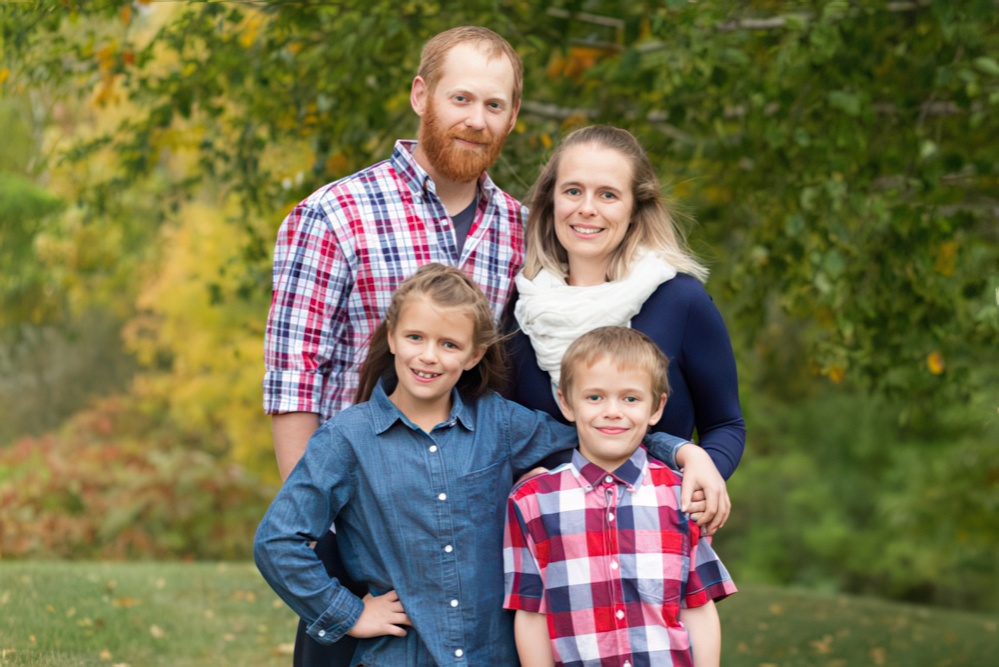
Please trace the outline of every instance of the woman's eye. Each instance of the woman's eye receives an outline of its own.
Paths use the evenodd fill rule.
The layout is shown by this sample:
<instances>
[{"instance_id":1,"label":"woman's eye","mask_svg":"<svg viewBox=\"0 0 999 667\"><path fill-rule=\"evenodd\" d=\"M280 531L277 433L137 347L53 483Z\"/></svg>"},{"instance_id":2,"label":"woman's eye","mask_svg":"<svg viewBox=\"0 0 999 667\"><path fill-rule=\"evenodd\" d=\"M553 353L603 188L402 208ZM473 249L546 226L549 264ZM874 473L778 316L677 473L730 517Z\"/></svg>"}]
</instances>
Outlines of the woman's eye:
<instances>
[{"instance_id":1,"label":"woman's eye","mask_svg":"<svg viewBox=\"0 0 999 667\"><path fill-rule=\"evenodd\" d=\"M566 194L570 195L571 196L577 196L579 195L581 191L577 188L570 188L566 190Z\"/></svg>"},{"instance_id":2,"label":"woman's eye","mask_svg":"<svg viewBox=\"0 0 999 667\"><path fill-rule=\"evenodd\" d=\"M612 200L617 198L615 194L610 192L606 192L601 195L604 199Z\"/></svg>"}]
</instances>

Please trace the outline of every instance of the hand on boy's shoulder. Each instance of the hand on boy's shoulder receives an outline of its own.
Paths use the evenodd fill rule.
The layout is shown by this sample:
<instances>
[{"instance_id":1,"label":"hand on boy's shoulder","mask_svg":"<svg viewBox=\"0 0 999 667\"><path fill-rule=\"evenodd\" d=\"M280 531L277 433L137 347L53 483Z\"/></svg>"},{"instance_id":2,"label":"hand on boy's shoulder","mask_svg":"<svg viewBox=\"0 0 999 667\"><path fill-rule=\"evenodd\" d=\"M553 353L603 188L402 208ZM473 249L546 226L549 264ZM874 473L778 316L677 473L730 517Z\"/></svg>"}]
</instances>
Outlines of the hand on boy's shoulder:
<instances>
[{"instance_id":1,"label":"hand on boy's shoulder","mask_svg":"<svg viewBox=\"0 0 999 667\"><path fill-rule=\"evenodd\" d=\"M538 466L529 471L525 473L515 482L514 486L517 487L522 483L528 480L541 474L547 473L549 471L546 467Z\"/></svg>"}]
</instances>

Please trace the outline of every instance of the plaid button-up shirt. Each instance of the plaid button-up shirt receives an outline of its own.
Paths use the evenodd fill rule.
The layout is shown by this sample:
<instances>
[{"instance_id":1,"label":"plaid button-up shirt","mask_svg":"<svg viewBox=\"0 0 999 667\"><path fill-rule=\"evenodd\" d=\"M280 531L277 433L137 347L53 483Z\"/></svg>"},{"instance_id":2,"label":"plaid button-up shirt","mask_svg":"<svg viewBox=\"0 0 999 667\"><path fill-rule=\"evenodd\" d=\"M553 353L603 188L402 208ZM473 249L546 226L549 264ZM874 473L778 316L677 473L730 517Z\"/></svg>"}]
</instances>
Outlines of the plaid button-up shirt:
<instances>
[{"instance_id":1,"label":"plaid button-up shirt","mask_svg":"<svg viewBox=\"0 0 999 667\"><path fill-rule=\"evenodd\" d=\"M577 450L571 462L516 486L509 499L504 542L506 608L546 614L556 664L576 667L692 665L689 636L679 619L679 609L699 606L735 593L737 589L707 540L700 540L698 527L679 509L680 479L676 473L648 457L642 446L612 474L589 462Z\"/></svg>"},{"instance_id":2,"label":"plaid button-up shirt","mask_svg":"<svg viewBox=\"0 0 999 667\"><path fill-rule=\"evenodd\" d=\"M359 370L367 352L370 337L380 321L398 284L426 263L437 262L463 268L483 290L498 318L508 298L513 278L523 261L525 207L495 186L485 173L480 177L478 209L459 258L452 220L437 195L432 179L413 159L414 141L398 141L391 158L320 189L293 209L280 227L274 253L273 294L265 338L264 408L266 413L315 412L324 420L353 403L359 383Z\"/></svg>"}]
</instances>

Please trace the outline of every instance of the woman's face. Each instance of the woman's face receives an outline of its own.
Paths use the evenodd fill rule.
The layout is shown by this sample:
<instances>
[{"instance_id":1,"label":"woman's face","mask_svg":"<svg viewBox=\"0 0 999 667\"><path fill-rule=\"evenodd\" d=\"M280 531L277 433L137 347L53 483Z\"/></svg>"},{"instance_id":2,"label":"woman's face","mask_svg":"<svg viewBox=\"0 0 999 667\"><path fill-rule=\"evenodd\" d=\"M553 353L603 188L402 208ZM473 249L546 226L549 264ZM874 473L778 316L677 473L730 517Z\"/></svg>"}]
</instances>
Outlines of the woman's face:
<instances>
[{"instance_id":1,"label":"woman's face","mask_svg":"<svg viewBox=\"0 0 999 667\"><path fill-rule=\"evenodd\" d=\"M599 284L605 281L611 255L623 240L630 224L634 205L632 168L626 157L616 150L592 144L584 144L569 148L562 155L557 175L554 196L554 224L557 238L567 252L569 264L569 283L575 285Z\"/></svg>"}]
</instances>

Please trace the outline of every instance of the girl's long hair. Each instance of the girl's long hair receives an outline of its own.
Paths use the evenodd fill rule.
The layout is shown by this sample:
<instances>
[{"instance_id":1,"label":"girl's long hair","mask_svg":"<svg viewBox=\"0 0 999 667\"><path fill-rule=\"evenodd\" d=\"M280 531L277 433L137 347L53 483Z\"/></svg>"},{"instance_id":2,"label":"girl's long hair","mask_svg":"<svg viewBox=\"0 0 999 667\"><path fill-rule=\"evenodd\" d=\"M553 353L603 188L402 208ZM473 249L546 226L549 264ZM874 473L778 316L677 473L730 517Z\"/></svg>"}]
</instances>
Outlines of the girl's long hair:
<instances>
[{"instance_id":1,"label":"girl's long hair","mask_svg":"<svg viewBox=\"0 0 999 667\"><path fill-rule=\"evenodd\" d=\"M425 297L437 307L444 309L457 309L468 313L473 319L473 344L476 349L485 346L486 352L476 366L463 372L456 385L463 398L474 400L491 391L500 391L506 376L506 362L493 314L487 299L479 287L463 272L457 268L436 263L423 266L411 277L402 282L394 294L384 317L372 336L368 352L360 373L360 383L355 403L369 400L380 378L393 386L397 381L393 356L389 347L389 335L397 323L403 307L409 298Z\"/></svg>"}]
</instances>

